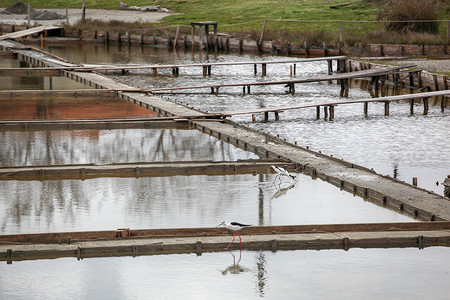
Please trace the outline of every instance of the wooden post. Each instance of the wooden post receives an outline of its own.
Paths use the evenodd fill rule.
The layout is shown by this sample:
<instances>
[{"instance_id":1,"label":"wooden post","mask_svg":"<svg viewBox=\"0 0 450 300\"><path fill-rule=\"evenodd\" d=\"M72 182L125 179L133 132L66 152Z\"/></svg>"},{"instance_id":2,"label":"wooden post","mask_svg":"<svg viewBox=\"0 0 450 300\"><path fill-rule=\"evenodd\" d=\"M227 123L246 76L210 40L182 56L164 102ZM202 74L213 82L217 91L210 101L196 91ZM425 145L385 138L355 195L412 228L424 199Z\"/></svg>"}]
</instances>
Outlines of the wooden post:
<instances>
[{"instance_id":1,"label":"wooden post","mask_svg":"<svg viewBox=\"0 0 450 300\"><path fill-rule=\"evenodd\" d=\"M320 106L317 106L316 109L316 119L320 119Z\"/></svg>"},{"instance_id":2,"label":"wooden post","mask_svg":"<svg viewBox=\"0 0 450 300\"><path fill-rule=\"evenodd\" d=\"M385 116L389 116L389 101L385 101Z\"/></svg>"},{"instance_id":3,"label":"wooden post","mask_svg":"<svg viewBox=\"0 0 450 300\"><path fill-rule=\"evenodd\" d=\"M215 51L219 50L216 48L218 48L217 41L217 29L218 25L216 24L212 25L214 26L214 34L213 38L214 38L213 42L214 46L214 49Z\"/></svg>"},{"instance_id":4,"label":"wooden post","mask_svg":"<svg viewBox=\"0 0 450 300\"><path fill-rule=\"evenodd\" d=\"M247 88L247 93L250 94L250 85L248 85Z\"/></svg>"},{"instance_id":5,"label":"wooden post","mask_svg":"<svg viewBox=\"0 0 450 300\"><path fill-rule=\"evenodd\" d=\"M328 110L326 106L323 107L324 113L324 119L326 120L328 117Z\"/></svg>"},{"instance_id":6,"label":"wooden post","mask_svg":"<svg viewBox=\"0 0 450 300\"><path fill-rule=\"evenodd\" d=\"M332 62L332 60L327 60L328 66L328 75L331 75L333 71Z\"/></svg>"},{"instance_id":7,"label":"wooden post","mask_svg":"<svg viewBox=\"0 0 450 300\"><path fill-rule=\"evenodd\" d=\"M28 5L28 24L27 22L28 26L29 27L30 27L31 17L31 7L32 6Z\"/></svg>"},{"instance_id":8,"label":"wooden post","mask_svg":"<svg viewBox=\"0 0 450 300\"><path fill-rule=\"evenodd\" d=\"M178 37L179 35L180 25L177 25L177 28L175 36L175 40L173 45L173 49L175 50L177 46Z\"/></svg>"},{"instance_id":9,"label":"wooden post","mask_svg":"<svg viewBox=\"0 0 450 300\"><path fill-rule=\"evenodd\" d=\"M195 46L195 26L193 25L191 25L191 36L192 46L192 50L194 50Z\"/></svg>"},{"instance_id":10,"label":"wooden post","mask_svg":"<svg viewBox=\"0 0 450 300\"><path fill-rule=\"evenodd\" d=\"M423 99L424 111L424 115L427 115L428 113L429 108L428 97L424 97Z\"/></svg>"},{"instance_id":11,"label":"wooden post","mask_svg":"<svg viewBox=\"0 0 450 300\"><path fill-rule=\"evenodd\" d=\"M264 121L267 122L269 118L269 113L268 112L264 112Z\"/></svg>"},{"instance_id":12,"label":"wooden post","mask_svg":"<svg viewBox=\"0 0 450 300\"><path fill-rule=\"evenodd\" d=\"M263 28L261 33L260 38L258 42L258 50L261 51L262 51L262 48L263 38L266 26L267 20L266 18L264 21Z\"/></svg>"},{"instance_id":13,"label":"wooden post","mask_svg":"<svg viewBox=\"0 0 450 300\"><path fill-rule=\"evenodd\" d=\"M274 112L275 116L275 120L277 120L278 122L279 118L279 112L277 111Z\"/></svg>"},{"instance_id":14,"label":"wooden post","mask_svg":"<svg viewBox=\"0 0 450 300\"><path fill-rule=\"evenodd\" d=\"M267 70L267 66L264 62L262 65L262 76L266 76Z\"/></svg>"},{"instance_id":15,"label":"wooden post","mask_svg":"<svg viewBox=\"0 0 450 300\"><path fill-rule=\"evenodd\" d=\"M85 0L82 0L82 14L81 21L84 22L86 17L86 11Z\"/></svg>"},{"instance_id":16,"label":"wooden post","mask_svg":"<svg viewBox=\"0 0 450 300\"><path fill-rule=\"evenodd\" d=\"M252 114L252 123L256 123L256 115L254 114Z\"/></svg>"},{"instance_id":17,"label":"wooden post","mask_svg":"<svg viewBox=\"0 0 450 300\"><path fill-rule=\"evenodd\" d=\"M368 102L364 102L364 115L367 116L368 114Z\"/></svg>"},{"instance_id":18,"label":"wooden post","mask_svg":"<svg viewBox=\"0 0 450 300\"><path fill-rule=\"evenodd\" d=\"M254 64L254 75L257 75L257 66L258 65Z\"/></svg>"},{"instance_id":19,"label":"wooden post","mask_svg":"<svg viewBox=\"0 0 450 300\"><path fill-rule=\"evenodd\" d=\"M441 112L444 112L445 106L445 96L443 96L445 95L441 96ZM447 90L448 88L447 80L447 76L444 75L443 78L443 82L444 90Z\"/></svg>"},{"instance_id":20,"label":"wooden post","mask_svg":"<svg viewBox=\"0 0 450 300\"><path fill-rule=\"evenodd\" d=\"M69 22L69 18L68 9L66 6L65 11L66 17L66 21L67 25L71 24Z\"/></svg>"},{"instance_id":21,"label":"wooden post","mask_svg":"<svg viewBox=\"0 0 450 300\"><path fill-rule=\"evenodd\" d=\"M417 187L418 183L417 177L413 177L412 182L413 182L413 186Z\"/></svg>"},{"instance_id":22,"label":"wooden post","mask_svg":"<svg viewBox=\"0 0 450 300\"><path fill-rule=\"evenodd\" d=\"M206 47L207 51L210 51L211 47L210 45L209 30L209 26L207 23L205 26L205 33L206 43Z\"/></svg>"},{"instance_id":23,"label":"wooden post","mask_svg":"<svg viewBox=\"0 0 450 300\"><path fill-rule=\"evenodd\" d=\"M43 36L42 32L40 35L41 47L43 50L44 43Z\"/></svg>"},{"instance_id":24,"label":"wooden post","mask_svg":"<svg viewBox=\"0 0 450 300\"><path fill-rule=\"evenodd\" d=\"M414 87L413 72L409 72L409 83L410 87Z\"/></svg>"},{"instance_id":25,"label":"wooden post","mask_svg":"<svg viewBox=\"0 0 450 300\"><path fill-rule=\"evenodd\" d=\"M447 21L447 32L446 41L446 45L447 49L449 47L450 39L450 21Z\"/></svg>"},{"instance_id":26,"label":"wooden post","mask_svg":"<svg viewBox=\"0 0 450 300\"><path fill-rule=\"evenodd\" d=\"M414 113L414 99L411 99L410 102L410 115L413 115Z\"/></svg>"},{"instance_id":27,"label":"wooden post","mask_svg":"<svg viewBox=\"0 0 450 300\"><path fill-rule=\"evenodd\" d=\"M330 115L329 119L331 122L334 118L334 105L330 105L329 107L329 111Z\"/></svg>"},{"instance_id":28,"label":"wooden post","mask_svg":"<svg viewBox=\"0 0 450 300\"><path fill-rule=\"evenodd\" d=\"M323 55L324 57L328 56L328 52L326 43L324 41L323 44Z\"/></svg>"},{"instance_id":29,"label":"wooden post","mask_svg":"<svg viewBox=\"0 0 450 300\"><path fill-rule=\"evenodd\" d=\"M296 76L296 64L294 62L294 76Z\"/></svg>"},{"instance_id":30,"label":"wooden post","mask_svg":"<svg viewBox=\"0 0 450 300\"><path fill-rule=\"evenodd\" d=\"M208 66L203 66L203 76L207 76L207 72Z\"/></svg>"},{"instance_id":31,"label":"wooden post","mask_svg":"<svg viewBox=\"0 0 450 300\"><path fill-rule=\"evenodd\" d=\"M203 40L202 31L202 27L200 24L199 29L199 50L202 51L203 49Z\"/></svg>"}]
</instances>

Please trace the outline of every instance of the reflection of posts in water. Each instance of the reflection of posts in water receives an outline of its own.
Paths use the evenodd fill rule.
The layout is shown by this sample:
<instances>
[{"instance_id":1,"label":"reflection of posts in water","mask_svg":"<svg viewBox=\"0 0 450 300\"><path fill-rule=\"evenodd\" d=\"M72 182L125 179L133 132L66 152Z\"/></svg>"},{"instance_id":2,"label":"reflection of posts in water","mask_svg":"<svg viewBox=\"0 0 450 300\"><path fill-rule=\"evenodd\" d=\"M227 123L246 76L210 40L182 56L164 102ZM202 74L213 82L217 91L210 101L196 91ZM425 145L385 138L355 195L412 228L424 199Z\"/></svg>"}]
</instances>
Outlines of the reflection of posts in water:
<instances>
[{"instance_id":1,"label":"reflection of posts in water","mask_svg":"<svg viewBox=\"0 0 450 300\"><path fill-rule=\"evenodd\" d=\"M227 275L228 273L233 274L239 274L248 271L248 269L243 267L239 265L240 262L242 257L241 254L241 250L239 250L239 258L236 264L236 258L234 254L230 251L228 252L232 255L233 259L233 264L227 267L225 270L221 271L222 275Z\"/></svg>"},{"instance_id":2,"label":"reflection of posts in water","mask_svg":"<svg viewBox=\"0 0 450 300\"><path fill-rule=\"evenodd\" d=\"M265 296L264 295L264 290L266 283L267 279L266 278L266 269L265 271L266 261L264 252L260 251L259 251L256 257L257 277L257 291L261 297Z\"/></svg>"}]
</instances>

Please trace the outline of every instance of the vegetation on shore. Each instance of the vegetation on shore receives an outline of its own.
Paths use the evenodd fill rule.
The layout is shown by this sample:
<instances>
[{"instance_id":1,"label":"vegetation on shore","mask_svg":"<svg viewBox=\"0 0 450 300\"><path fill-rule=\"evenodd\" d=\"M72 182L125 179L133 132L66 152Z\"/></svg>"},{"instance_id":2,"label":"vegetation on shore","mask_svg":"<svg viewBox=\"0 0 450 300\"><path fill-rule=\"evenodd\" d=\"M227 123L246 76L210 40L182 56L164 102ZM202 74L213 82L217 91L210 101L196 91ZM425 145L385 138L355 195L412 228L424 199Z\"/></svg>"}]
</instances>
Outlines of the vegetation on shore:
<instances>
[{"instance_id":1,"label":"vegetation on shore","mask_svg":"<svg viewBox=\"0 0 450 300\"><path fill-rule=\"evenodd\" d=\"M76 24L80 28L90 26L91 29L117 31L125 30L130 31L180 25L184 33L190 32L189 23L195 21L218 21L220 32L225 32L244 37L259 38L265 18L268 19L264 40L273 40L283 44L288 41L302 44L306 42L310 45L320 45L324 42L334 45L339 42L340 21L342 21L344 42L349 46L372 43L401 43L446 44L447 22L433 22L429 27L434 27L436 34L425 32L415 32L411 30L415 26L401 27L399 23L381 23L373 22L380 19L391 20L405 16L410 19L413 14L417 19L417 12L409 13L414 8L420 13L419 18L431 14L431 19L450 20L450 3L446 0L323 0L250 0L243 1L227 0L218 1L214 0L121 0L131 6L159 5L178 13L168 17L158 24L137 23L125 24L116 21L110 22L88 22L84 24ZM67 1L59 0L30 0L26 2L35 8L64 8L69 5L73 8L81 7L82 0ZM120 1L92 0L86 0L86 8L97 8L118 9ZM6 7L16 2L15 0L0 0L0 6ZM174 27L163 30L174 32ZM425 2L431 3L428 7ZM437 10L435 4L439 6Z\"/></svg>"}]
</instances>

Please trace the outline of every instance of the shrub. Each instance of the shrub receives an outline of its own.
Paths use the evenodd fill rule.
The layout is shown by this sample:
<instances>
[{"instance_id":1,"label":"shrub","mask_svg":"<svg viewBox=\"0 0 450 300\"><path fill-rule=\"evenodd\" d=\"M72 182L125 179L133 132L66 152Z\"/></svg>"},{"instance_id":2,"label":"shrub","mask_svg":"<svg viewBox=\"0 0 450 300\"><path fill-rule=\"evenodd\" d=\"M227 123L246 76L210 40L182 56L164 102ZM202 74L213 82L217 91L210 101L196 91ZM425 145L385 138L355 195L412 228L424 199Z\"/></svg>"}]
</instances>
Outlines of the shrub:
<instances>
[{"instance_id":1,"label":"shrub","mask_svg":"<svg viewBox=\"0 0 450 300\"><path fill-rule=\"evenodd\" d=\"M386 30L401 32L423 32L435 34L438 32L439 26L439 22L406 22L409 21L438 20L438 11L439 1L435 0L386 0L382 8L379 12L378 20L392 21L394 22L387 22L385 26Z\"/></svg>"}]
</instances>

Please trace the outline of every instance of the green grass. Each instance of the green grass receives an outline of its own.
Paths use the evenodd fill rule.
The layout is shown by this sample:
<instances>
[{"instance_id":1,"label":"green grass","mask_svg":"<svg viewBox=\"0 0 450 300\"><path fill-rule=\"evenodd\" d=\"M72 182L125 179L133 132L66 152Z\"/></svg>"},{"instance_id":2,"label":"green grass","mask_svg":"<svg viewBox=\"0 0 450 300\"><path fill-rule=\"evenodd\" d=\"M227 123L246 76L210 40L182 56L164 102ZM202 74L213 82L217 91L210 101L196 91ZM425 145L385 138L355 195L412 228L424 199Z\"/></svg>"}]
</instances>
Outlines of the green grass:
<instances>
[{"instance_id":1,"label":"green grass","mask_svg":"<svg viewBox=\"0 0 450 300\"><path fill-rule=\"evenodd\" d=\"M178 25L187 25L195 21L217 21L219 25L219 31L255 37L261 32L264 19L268 18L266 39L277 39L289 36L293 38L300 33L317 33L320 37L328 39L333 44L339 39L339 23L335 20L354 21L376 21L380 7L380 1L370 0L243 0L159 0L153 1L121 0L128 4L140 6L156 4L182 14L167 17L157 26ZM368 32L379 32L373 36L381 38L384 34L382 29L384 25L375 23L364 23L344 22L344 39L350 44L369 41L364 41L364 35ZM68 1L58 0L31 0L26 2L34 8L64 8L68 6L72 8L81 8L81 0ZM97 8L118 9L120 0L86 0L86 8ZM440 19L450 19L450 3L445 0L441 0ZM6 7L17 1L14 0L0 0L0 7ZM287 20L329 20L329 22L305 22L297 21L291 22ZM330 5L349 3L352 4L331 10ZM440 25L440 33L443 37L446 32L446 23ZM309 39L315 40L318 38L310 37Z\"/></svg>"}]
</instances>

